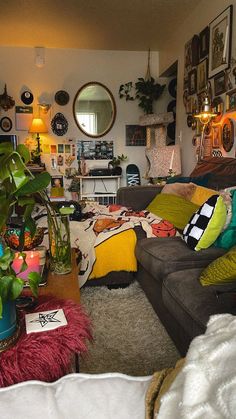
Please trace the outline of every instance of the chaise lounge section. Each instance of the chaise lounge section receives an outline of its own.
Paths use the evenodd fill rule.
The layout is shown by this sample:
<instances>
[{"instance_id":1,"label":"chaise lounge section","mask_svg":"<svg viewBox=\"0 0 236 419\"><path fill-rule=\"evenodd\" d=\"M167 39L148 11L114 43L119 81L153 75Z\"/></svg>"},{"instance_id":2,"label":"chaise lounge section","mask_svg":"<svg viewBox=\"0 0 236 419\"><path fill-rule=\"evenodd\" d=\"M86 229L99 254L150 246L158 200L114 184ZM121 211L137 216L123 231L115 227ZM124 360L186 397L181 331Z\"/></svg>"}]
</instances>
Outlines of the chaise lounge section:
<instances>
[{"instance_id":1,"label":"chaise lounge section","mask_svg":"<svg viewBox=\"0 0 236 419\"><path fill-rule=\"evenodd\" d=\"M138 270L136 278L141 286L154 309L182 356L186 354L190 343L194 337L205 332L210 315L225 312L236 313L236 305L231 290L236 286L232 284L204 287L198 281L201 271L217 258L223 255L226 251L222 248L212 247L197 252L190 249L181 237L161 238L144 238L140 236L136 246L136 255L138 262ZM120 187L117 197L117 203L122 205L129 206L136 210L145 209L155 196L163 189L157 186Z\"/></svg>"}]
</instances>

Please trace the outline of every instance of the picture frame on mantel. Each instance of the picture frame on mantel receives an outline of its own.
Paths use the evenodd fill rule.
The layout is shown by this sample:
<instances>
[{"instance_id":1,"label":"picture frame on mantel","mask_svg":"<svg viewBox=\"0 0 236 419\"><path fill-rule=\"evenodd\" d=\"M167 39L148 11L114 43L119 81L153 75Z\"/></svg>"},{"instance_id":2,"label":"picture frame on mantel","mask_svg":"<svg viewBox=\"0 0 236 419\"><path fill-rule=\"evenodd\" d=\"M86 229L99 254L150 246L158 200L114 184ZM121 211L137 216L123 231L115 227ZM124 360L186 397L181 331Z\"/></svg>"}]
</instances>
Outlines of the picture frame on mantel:
<instances>
[{"instance_id":1,"label":"picture frame on mantel","mask_svg":"<svg viewBox=\"0 0 236 419\"><path fill-rule=\"evenodd\" d=\"M226 9L215 19L210 23L209 28L210 32L209 37L209 63L208 76L209 78L213 77L217 74L229 68L230 65L231 53L232 23L232 5Z\"/></svg>"}]
</instances>

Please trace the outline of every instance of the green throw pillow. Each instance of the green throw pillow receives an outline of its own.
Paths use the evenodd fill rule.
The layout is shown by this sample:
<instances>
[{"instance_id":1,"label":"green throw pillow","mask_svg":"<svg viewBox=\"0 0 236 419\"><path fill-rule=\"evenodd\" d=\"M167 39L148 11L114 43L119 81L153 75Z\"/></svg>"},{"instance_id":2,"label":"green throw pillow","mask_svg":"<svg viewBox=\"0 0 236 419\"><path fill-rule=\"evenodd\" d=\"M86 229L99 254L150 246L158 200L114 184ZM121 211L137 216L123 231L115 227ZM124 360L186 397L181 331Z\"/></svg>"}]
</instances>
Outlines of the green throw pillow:
<instances>
[{"instance_id":1,"label":"green throw pillow","mask_svg":"<svg viewBox=\"0 0 236 419\"><path fill-rule=\"evenodd\" d=\"M214 246L226 249L230 249L232 246L236 245L236 190L232 190L234 191L231 191L232 197L232 217L230 223L226 229L220 234L218 238L214 244Z\"/></svg>"},{"instance_id":2,"label":"green throw pillow","mask_svg":"<svg viewBox=\"0 0 236 419\"><path fill-rule=\"evenodd\" d=\"M190 218L197 210L199 206L179 196L168 194L158 194L148 206L147 210L160 217L163 219L167 220L173 224L177 229L183 230L185 226Z\"/></svg>"},{"instance_id":3,"label":"green throw pillow","mask_svg":"<svg viewBox=\"0 0 236 419\"><path fill-rule=\"evenodd\" d=\"M200 281L203 286L210 285L218 285L227 283L232 282L236 280L236 246L235 246L226 253L226 254L220 257L215 260L202 272L200 277Z\"/></svg>"}]
</instances>

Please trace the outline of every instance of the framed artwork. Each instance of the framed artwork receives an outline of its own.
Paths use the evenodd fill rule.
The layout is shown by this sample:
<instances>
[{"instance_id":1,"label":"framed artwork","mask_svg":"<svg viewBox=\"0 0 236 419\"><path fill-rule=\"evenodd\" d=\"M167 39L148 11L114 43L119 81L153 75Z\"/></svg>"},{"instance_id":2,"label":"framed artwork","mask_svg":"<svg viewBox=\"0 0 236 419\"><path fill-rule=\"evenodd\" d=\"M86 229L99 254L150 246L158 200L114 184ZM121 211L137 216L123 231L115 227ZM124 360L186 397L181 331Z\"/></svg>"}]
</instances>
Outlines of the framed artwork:
<instances>
[{"instance_id":1,"label":"framed artwork","mask_svg":"<svg viewBox=\"0 0 236 419\"><path fill-rule=\"evenodd\" d=\"M63 187L63 175L54 175L56 176L51 176L51 187Z\"/></svg>"},{"instance_id":2,"label":"framed artwork","mask_svg":"<svg viewBox=\"0 0 236 419\"><path fill-rule=\"evenodd\" d=\"M33 107L31 106L16 106L15 109L15 118L16 126L15 124L16 130L27 131L29 130L32 120L33 116Z\"/></svg>"},{"instance_id":3,"label":"framed artwork","mask_svg":"<svg viewBox=\"0 0 236 419\"><path fill-rule=\"evenodd\" d=\"M204 60L198 64L197 69L197 92L198 94L206 90L207 80L207 59Z\"/></svg>"},{"instance_id":4,"label":"framed artwork","mask_svg":"<svg viewBox=\"0 0 236 419\"><path fill-rule=\"evenodd\" d=\"M192 39L191 43L192 61L192 67L197 66L199 62L199 36L195 34Z\"/></svg>"},{"instance_id":5,"label":"framed artwork","mask_svg":"<svg viewBox=\"0 0 236 419\"><path fill-rule=\"evenodd\" d=\"M221 126L219 125L215 125L217 126L213 126L212 129L213 134L212 139L212 148L217 148L217 150L220 146L221 142Z\"/></svg>"},{"instance_id":6,"label":"framed artwork","mask_svg":"<svg viewBox=\"0 0 236 419\"><path fill-rule=\"evenodd\" d=\"M210 33L209 38L209 78L213 77L220 72L229 68L230 65L231 51L232 21L232 5L225 10L215 19L210 23L209 28Z\"/></svg>"},{"instance_id":7,"label":"framed artwork","mask_svg":"<svg viewBox=\"0 0 236 419\"><path fill-rule=\"evenodd\" d=\"M200 32L199 37L199 55L201 61L203 59L208 55L209 51L209 27L207 26Z\"/></svg>"},{"instance_id":8,"label":"framed artwork","mask_svg":"<svg viewBox=\"0 0 236 419\"><path fill-rule=\"evenodd\" d=\"M227 92L226 97L226 110L227 112L236 110L236 89L230 90L232 91Z\"/></svg>"},{"instance_id":9,"label":"framed artwork","mask_svg":"<svg viewBox=\"0 0 236 419\"><path fill-rule=\"evenodd\" d=\"M197 89L197 70L195 69L193 69L189 72L188 77L188 89L189 95L192 95L196 93Z\"/></svg>"},{"instance_id":10,"label":"framed artwork","mask_svg":"<svg viewBox=\"0 0 236 419\"><path fill-rule=\"evenodd\" d=\"M188 75L192 68L192 39L185 44L184 51L184 80L185 86L187 82L188 84Z\"/></svg>"},{"instance_id":11,"label":"framed artwork","mask_svg":"<svg viewBox=\"0 0 236 419\"><path fill-rule=\"evenodd\" d=\"M145 146L146 144L146 128L145 126L133 125L126 125L126 146Z\"/></svg>"},{"instance_id":12,"label":"framed artwork","mask_svg":"<svg viewBox=\"0 0 236 419\"><path fill-rule=\"evenodd\" d=\"M234 124L232 119L227 118L224 122L222 129L222 144L225 151L228 152L232 149L234 142Z\"/></svg>"},{"instance_id":13,"label":"framed artwork","mask_svg":"<svg viewBox=\"0 0 236 419\"><path fill-rule=\"evenodd\" d=\"M12 123L11 119L7 117L3 117L2 119L1 117L0 124L0 129L5 132L9 132L12 128Z\"/></svg>"},{"instance_id":14,"label":"framed artwork","mask_svg":"<svg viewBox=\"0 0 236 419\"><path fill-rule=\"evenodd\" d=\"M225 74L223 71L216 76L214 78L214 88L215 96L216 96L220 95L224 93L226 89L226 85Z\"/></svg>"}]
</instances>

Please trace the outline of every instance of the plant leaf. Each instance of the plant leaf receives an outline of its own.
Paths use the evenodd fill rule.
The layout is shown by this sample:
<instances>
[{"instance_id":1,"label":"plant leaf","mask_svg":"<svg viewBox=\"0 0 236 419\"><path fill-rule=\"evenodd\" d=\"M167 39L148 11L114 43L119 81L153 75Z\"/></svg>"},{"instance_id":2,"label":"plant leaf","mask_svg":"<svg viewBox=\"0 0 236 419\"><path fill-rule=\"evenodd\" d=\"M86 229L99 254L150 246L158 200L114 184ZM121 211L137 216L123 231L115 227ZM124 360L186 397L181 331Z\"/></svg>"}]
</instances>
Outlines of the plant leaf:
<instances>
[{"instance_id":1,"label":"plant leaf","mask_svg":"<svg viewBox=\"0 0 236 419\"><path fill-rule=\"evenodd\" d=\"M9 296L11 300L15 300L21 293L24 285L24 280L18 277L14 277L11 286Z\"/></svg>"},{"instance_id":2,"label":"plant leaf","mask_svg":"<svg viewBox=\"0 0 236 419\"><path fill-rule=\"evenodd\" d=\"M17 147L17 152L20 154L23 159L25 164L27 164L30 160L31 158L30 153L27 147L23 144L19 144Z\"/></svg>"},{"instance_id":3,"label":"plant leaf","mask_svg":"<svg viewBox=\"0 0 236 419\"><path fill-rule=\"evenodd\" d=\"M38 272L33 272L29 273L28 277L30 288L34 296L37 297L38 295L38 286L42 278Z\"/></svg>"},{"instance_id":4,"label":"plant leaf","mask_svg":"<svg viewBox=\"0 0 236 419\"><path fill-rule=\"evenodd\" d=\"M39 192L43 190L47 187L51 180L51 176L46 171L35 176L35 178L31 180L24 185L16 192L16 196L21 196L35 193Z\"/></svg>"},{"instance_id":5,"label":"plant leaf","mask_svg":"<svg viewBox=\"0 0 236 419\"><path fill-rule=\"evenodd\" d=\"M14 254L9 247L7 247L4 249L4 253L2 257L0 257L0 268L4 271L6 271L8 269L14 258Z\"/></svg>"},{"instance_id":6,"label":"plant leaf","mask_svg":"<svg viewBox=\"0 0 236 419\"><path fill-rule=\"evenodd\" d=\"M13 280L13 276L11 275L5 275L7 276L2 276L0 280L0 295L3 302L5 302L9 297L11 286Z\"/></svg>"}]
</instances>

